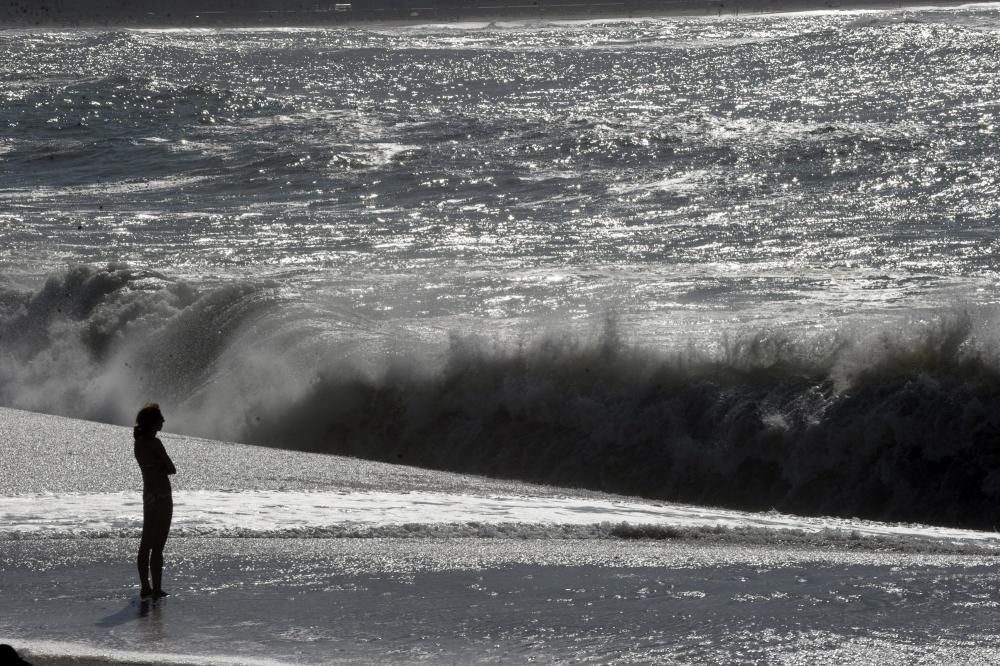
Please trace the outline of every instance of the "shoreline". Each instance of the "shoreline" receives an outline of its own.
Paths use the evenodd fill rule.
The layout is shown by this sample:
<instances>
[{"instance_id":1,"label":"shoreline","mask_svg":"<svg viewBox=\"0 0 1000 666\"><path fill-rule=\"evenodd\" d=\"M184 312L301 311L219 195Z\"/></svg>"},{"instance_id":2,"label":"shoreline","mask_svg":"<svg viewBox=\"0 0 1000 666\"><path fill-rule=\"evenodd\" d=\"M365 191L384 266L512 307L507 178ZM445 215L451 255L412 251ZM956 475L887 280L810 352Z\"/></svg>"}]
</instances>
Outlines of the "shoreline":
<instances>
[{"instance_id":1,"label":"shoreline","mask_svg":"<svg viewBox=\"0 0 1000 666\"><path fill-rule=\"evenodd\" d=\"M392 3L378 1L333 3L326 0L307 9L289 9L279 0L262 0L257 10L238 10L210 3L208 9L186 7L183 2L169 8L158 8L158 0L148 0L133 10L112 6L111 2L94 2L88 12L57 2L51 7L37 5L28 0L18 0L0 9L0 29L117 28L184 29L344 27L377 24L460 23L490 21L571 21L687 17L709 17L817 12L884 11L931 9L951 9L973 5L990 5L998 3L970 3L957 0L909 0L903 3L879 0L576 0L402 0Z\"/></svg>"}]
</instances>

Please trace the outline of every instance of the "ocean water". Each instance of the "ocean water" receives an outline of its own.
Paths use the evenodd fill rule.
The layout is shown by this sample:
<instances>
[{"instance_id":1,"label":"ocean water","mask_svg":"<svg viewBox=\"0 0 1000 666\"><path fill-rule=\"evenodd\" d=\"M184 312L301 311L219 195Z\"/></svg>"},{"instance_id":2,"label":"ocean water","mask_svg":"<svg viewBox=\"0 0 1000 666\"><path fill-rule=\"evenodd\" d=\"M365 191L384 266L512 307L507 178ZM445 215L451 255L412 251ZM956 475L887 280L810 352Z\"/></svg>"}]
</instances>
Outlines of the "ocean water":
<instances>
[{"instance_id":1,"label":"ocean water","mask_svg":"<svg viewBox=\"0 0 1000 666\"><path fill-rule=\"evenodd\" d=\"M162 402L167 431L694 503L992 528L1000 487L1000 363L996 343L1000 193L1000 10L987 5L942 9L551 23L460 24L280 30L0 31L0 405L128 425L146 398Z\"/></svg>"}]
</instances>

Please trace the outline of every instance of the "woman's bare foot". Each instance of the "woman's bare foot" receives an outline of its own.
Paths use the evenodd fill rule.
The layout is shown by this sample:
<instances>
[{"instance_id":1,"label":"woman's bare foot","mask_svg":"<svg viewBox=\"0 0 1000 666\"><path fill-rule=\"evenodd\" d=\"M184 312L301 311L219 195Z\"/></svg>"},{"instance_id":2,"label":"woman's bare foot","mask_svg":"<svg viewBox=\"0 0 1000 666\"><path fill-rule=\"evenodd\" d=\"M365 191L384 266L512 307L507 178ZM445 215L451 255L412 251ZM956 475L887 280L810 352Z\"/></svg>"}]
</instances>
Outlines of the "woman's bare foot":
<instances>
[{"instance_id":1,"label":"woman's bare foot","mask_svg":"<svg viewBox=\"0 0 1000 666\"><path fill-rule=\"evenodd\" d=\"M142 587L140 591L140 597L146 599L144 598L149 598L154 595L154 591L150 588L146 587Z\"/></svg>"},{"instance_id":2,"label":"woman's bare foot","mask_svg":"<svg viewBox=\"0 0 1000 666\"><path fill-rule=\"evenodd\" d=\"M152 597L155 599L163 598L164 597L169 596L169 594L161 589L156 589L151 592Z\"/></svg>"}]
</instances>

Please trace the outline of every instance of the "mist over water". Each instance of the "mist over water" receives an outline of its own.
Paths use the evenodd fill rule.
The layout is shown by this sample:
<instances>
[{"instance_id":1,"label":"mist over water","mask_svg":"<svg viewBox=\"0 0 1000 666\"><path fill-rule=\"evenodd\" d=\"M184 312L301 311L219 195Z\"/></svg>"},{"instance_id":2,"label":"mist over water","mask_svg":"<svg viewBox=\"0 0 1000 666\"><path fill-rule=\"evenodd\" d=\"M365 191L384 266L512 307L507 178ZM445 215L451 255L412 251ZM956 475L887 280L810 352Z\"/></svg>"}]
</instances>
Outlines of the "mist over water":
<instances>
[{"instance_id":1,"label":"mist over water","mask_svg":"<svg viewBox=\"0 0 1000 666\"><path fill-rule=\"evenodd\" d=\"M999 481L996 335L1000 22L995 8L520 25L457 25L328 30L3 32L0 47L0 404L124 424L147 397L162 401L172 431L695 502L991 527Z\"/></svg>"}]
</instances>

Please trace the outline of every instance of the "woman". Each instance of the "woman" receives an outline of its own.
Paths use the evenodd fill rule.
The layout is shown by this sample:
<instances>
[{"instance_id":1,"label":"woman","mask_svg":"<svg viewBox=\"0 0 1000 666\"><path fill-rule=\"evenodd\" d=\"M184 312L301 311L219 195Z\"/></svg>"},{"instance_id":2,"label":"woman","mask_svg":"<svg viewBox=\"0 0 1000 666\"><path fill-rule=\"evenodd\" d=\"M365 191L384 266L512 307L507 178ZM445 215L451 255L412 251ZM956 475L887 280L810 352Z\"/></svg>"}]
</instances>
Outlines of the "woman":
<instances>
[{"instance_id":1,"label":"woman","mask_svg":"<svg viewBox=\"0 0 1000 666\"><path fill-rule=\"evenodd\" d=\"M162 588L163 551L171 524L173 507L171 486L168 476L177 472L162 443L156 436L165 422L158 404L150 402L146 404L137 414L134 432L134 453L143 476L143 529L137 558L142 598L160 598L168 595ZM153 582L150 586L150 573Z\"/></svg>"}]
</instances>

